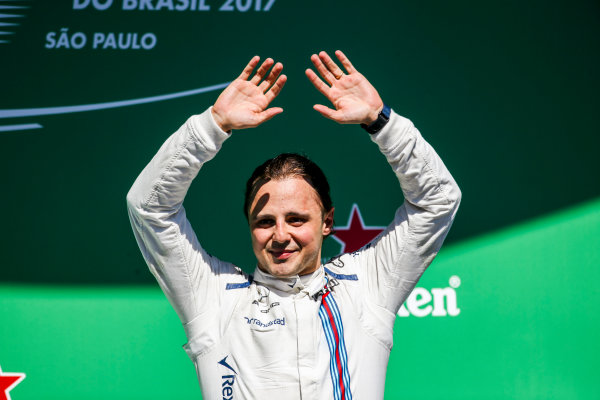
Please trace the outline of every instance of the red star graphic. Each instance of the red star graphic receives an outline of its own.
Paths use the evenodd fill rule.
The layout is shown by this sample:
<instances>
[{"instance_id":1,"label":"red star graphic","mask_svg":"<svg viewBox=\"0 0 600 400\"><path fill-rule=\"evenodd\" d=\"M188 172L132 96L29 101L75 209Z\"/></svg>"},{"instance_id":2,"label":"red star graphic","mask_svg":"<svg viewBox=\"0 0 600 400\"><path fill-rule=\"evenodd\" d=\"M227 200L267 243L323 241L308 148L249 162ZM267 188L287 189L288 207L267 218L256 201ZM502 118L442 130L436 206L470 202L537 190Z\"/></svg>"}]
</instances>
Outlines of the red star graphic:
<instances>
[{"instance_id":1,"label":"red star graphic","mask_svg":"<svg viewBox=\"0 0 600 400\"><path fill-rule=\"evenodd\" d=\"M335 239L342 245L341 253L352 253L368 243L373 239L381 232L385 229L385 227L375 226L365 226L359 209L357 204L353 204L350 216L348 220L348 224L344 227L335 227L333 237Z\"/></svg>"},{"instance_id":2,"label":"red star graphic","mask_svg":"<svg viewBox=\"0 0 600 400\"><path fill-rule=\"evenodd\" d=\"M24 379L26 375L23 373L3 373L0 366L0 400L12 400L8 392L15 387L18 383Z\"/></svg>"}]
</instances>

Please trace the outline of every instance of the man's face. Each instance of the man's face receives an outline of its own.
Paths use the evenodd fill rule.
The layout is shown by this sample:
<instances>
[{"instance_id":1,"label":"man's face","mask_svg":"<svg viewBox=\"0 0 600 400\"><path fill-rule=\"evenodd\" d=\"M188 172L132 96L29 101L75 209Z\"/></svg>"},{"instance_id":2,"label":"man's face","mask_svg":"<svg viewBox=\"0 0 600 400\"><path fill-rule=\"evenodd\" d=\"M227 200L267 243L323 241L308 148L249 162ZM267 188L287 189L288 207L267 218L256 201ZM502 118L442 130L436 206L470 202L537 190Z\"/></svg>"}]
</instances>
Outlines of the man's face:
<instances>
[{"instance_id":1,"label":"man's face","mask_svg":"<svg viewBox=\"0 0 600 400\"><path fill-rule=\"evenodd\" d=\"M309 274L316 270L320 264L323 237L332 232L333 218L333 209L323 216L322 206L317 193L303 178L291 177L280 180L272 180L264 184L258 191L252 202L249 212L249 222L253 249L260 269L274 276L283 277Z\"/></svg>"}]
</instances>

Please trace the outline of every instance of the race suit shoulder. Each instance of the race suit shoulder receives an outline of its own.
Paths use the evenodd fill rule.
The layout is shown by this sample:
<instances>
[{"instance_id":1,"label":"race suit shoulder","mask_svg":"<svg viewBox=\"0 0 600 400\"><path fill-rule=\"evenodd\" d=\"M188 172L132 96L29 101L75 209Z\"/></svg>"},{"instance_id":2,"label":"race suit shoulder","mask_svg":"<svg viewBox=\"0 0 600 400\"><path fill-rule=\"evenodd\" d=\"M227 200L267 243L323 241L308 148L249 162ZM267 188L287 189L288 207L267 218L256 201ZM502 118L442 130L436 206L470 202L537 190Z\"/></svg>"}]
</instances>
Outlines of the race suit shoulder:
<instances>
[{"instance_id":1,"label":"race suit shoulder","mask_svg":"<svg viewBox=\"0 0 600 400\"><path fill-rule=\"evenodd\" d=\"M390 120L382 130L371 137L388 160L400 182L405 200L396 213L393 222L378 237L358 251L335 258L308 276L276 278L258 269L250 277L231 264L211 256L202 249L186 217L182 203L190 185L203 164L213 158L229 135L216 125L209 110L200 115L193 116L169 138L137 179L127 197L130 218L137 242L151 271L182 321L188 341L184 348L195 365L204 399L253 399L271 397L284 399L383 398L387 365L392 344L392 332L396 313L440 248L454 218L461 196L458 187L440 159L410 121L392 112Z\"/></svg>"}]
</instances>

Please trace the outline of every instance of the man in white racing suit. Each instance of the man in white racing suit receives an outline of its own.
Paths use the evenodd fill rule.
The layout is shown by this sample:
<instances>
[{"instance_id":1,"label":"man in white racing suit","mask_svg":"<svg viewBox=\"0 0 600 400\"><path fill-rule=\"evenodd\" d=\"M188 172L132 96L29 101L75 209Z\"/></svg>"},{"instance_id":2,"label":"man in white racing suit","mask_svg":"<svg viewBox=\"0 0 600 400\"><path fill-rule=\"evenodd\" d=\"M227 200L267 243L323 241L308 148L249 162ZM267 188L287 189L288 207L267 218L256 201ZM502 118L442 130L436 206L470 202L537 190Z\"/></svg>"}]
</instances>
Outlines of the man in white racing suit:
<instances>
[{"instance_id":1,"label":"man in white racing suit","mask_svg":"<svg viewBox=\"0 0 600 400\"><path fill-rule=\"evenodd\" d=\"M257 258L257 267L253 275L247 275L235 266L210 255L199 244L182 205L188 189L203 164L215 157L225 140L236 134L231 131L259 125L283 110L269 105L281 90L286 80L281 64L268 59L253 73L260 60L255 56L242 73L219 97L215 105L199 115L193 116L168 139L137 179L127 197L129 215L137 242L151 271L182 321L188 341L183 347L195 365L204 399L382 399L396 313L440 248L456 214L461 195L458 187L439 157L409 120L398 115L385 106L377 92L339 50L336 55L344 71L324 51L311 57L319 76L310 69L305 72L313 84L335 107L313 106L322 115L341 123L363 124L398 177L405 199L391 224L375 239L358 251L338 257L323 266L320 262L322 239L332 232L333 210L307 177L293 176L258 180L248 199L248 217L253 249Z\"/></svg>"}]
</instances>

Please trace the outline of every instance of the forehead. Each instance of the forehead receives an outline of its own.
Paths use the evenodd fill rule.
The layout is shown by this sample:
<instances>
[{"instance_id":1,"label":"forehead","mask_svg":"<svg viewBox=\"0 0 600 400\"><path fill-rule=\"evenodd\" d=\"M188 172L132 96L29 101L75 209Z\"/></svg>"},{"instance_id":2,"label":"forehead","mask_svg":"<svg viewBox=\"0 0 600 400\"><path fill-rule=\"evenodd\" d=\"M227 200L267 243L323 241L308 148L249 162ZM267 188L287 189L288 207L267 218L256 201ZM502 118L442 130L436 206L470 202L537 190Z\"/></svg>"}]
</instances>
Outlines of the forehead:
<instances>
[{"instance_id":1,"label":"forehead","mask_svg":"<svg viewBox=\"0 0 600 400\"><path fill-rule=\"evenodd\" d=\"M250 214L254 216L259 214L288 213L301 213L322 212L322 207L320 199L314 188L302 178L296 177L289 177L279 180L271 180L260 187L250 206Z\"/></svg>"}]
</instances>

